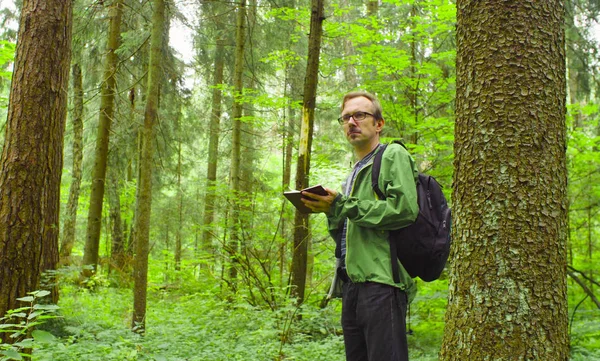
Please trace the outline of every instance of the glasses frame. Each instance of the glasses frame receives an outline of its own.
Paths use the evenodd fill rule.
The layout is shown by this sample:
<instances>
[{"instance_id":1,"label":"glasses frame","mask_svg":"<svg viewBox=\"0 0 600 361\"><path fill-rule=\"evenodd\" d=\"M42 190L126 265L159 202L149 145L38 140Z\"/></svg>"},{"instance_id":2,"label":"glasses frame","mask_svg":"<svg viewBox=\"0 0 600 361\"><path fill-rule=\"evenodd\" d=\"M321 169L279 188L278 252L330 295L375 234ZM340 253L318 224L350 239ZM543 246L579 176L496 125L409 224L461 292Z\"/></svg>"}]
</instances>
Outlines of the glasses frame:
<instances>
[{"instance_id":1,"label":"glasses frame","mask_svg":"<svg viewBox=\"0 0 600 361\"><path fill-rule=\"evenodd\" d=\"M346 124L349 122L351 118L355 120L355 122L360 122L364 120L369 116L374 117L374 115L368 112L360 111L358 111L351 114L346 114L342 116L337 119L339 124L342 125Z\"/></svg>"}]
</instances>

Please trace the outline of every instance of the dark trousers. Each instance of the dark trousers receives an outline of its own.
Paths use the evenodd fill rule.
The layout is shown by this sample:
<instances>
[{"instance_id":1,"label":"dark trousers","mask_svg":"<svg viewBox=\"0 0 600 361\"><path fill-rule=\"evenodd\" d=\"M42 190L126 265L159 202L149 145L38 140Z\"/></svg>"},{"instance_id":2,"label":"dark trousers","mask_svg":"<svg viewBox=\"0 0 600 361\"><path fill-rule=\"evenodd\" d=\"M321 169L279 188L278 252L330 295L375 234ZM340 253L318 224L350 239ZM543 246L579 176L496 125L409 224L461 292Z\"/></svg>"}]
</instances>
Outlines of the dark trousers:
<instances>
[{"instance_id":1,"label":"dark trousers","mask_svg":"<svg viewBox=\"0 0 600 361\"><path fill-rule=\"evenodd\" d=\"M405 320L407 305L407 298L406 293L396 287L372 282L360 283L345 282L343 287L342 306L342 324L347 361L408 361L408 351Z\"/></svg>"}]
</instances>

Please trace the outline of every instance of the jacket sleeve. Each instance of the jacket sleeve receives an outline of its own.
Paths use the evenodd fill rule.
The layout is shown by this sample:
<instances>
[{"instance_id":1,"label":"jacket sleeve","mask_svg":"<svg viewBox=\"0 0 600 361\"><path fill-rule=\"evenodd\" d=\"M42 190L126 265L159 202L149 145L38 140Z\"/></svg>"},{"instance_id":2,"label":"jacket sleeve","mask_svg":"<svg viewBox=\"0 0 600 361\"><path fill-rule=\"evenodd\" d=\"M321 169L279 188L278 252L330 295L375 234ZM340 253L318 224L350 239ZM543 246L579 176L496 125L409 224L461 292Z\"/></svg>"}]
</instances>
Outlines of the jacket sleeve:
<instances>
[{"instance_id":1,"label":"jacket sleeve","mask_svg":"<svg viewBox=\"0 0 600 361\"><path fill-rule=\"evenodd\" d=\"M412 158L406 150L399 145L391 144L383 154L381 170L379 178L379 185L387 198L383 200L378 200L375 194L371 189L368 197L357 198L354 194L348 197L343 195L337 198L332 205L329 217L330 232L345 218L359 226L367 228L376 228L382 230L393 230L407 226L414 222L418 214L417 196L415 179L417 175L416 167ZM363 187L371 188L370 179L370 172L364 172L361 177L361 182L367 182Z\"/></svg>"}]
</instances>

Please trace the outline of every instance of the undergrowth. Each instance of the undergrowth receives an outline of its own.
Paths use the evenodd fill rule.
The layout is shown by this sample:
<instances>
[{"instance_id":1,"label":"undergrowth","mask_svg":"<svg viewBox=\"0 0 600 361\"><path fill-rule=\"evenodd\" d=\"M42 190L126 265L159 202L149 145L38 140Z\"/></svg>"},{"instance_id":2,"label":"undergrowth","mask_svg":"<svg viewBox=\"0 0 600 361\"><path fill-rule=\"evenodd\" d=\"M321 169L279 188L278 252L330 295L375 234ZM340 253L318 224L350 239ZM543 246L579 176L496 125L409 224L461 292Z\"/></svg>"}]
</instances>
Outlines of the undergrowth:
<instances>
[{"instance_id":1,"label":"undergrowth","mask_svg":"<svg viewBox=\"0 0 600 361\"><path fill-rule=\"evenodd\" d=\"M299 312L293 300L276 310L251 306L241 298L230 302L217 298L218 290L213 289L186 291L153 289L149 290L146 336L141 336L129 330L133 295L130 290L101 286L92 291L69 285L63 286L60 304L60 317L52 320L44 328L56 337L32 344L34 349L32 361L109 360L197 361L202 360L345 360L339 319L341 308L339 300L334 300L324 309L318 308L315 299L303 306L301 320L296 319ZM408 338L411 361L436 361L443 334L443 314L446 296L443 290L445 286L441 283L435 286L427 286L414 301L409 317L410 331ZM587 315L575 319L571 336L572 361L600 360L600 316L596 310Z\"/></svg>"}]
</instances>

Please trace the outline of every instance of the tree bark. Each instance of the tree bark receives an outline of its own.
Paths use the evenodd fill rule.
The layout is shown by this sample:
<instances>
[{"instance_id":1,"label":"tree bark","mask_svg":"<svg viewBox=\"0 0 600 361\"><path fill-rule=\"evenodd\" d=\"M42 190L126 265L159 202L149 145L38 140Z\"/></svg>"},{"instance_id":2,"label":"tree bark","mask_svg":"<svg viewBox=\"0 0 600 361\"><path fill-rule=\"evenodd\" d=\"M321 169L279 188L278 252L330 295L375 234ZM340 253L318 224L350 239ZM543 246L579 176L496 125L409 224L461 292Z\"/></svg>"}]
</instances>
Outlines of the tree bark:
<instances>
[{"instance_id":1,"label":"tree bark","mask_svg":"<svg viewBox=\"0 0 600 361\"><path fill-rule=\"evenodd\" d=\"M183 218L183 192L181 184L182 162L182 143L181 120L181 108L178 112L177 119L178 154L177 173L177 192L178 204L177 208L178 218L178 226L176 230L176 236L174 260L175 264L175 270L179 271L181 269L182 247L182 238Z\"/></svg>"},{"instance_id":2,"label":"tree bark","mask_svg":"<svg viewBox=\"0 0 600 361\"><path fill-rule=\"evenodd\" d=\"M83 95L82 74L79 60L73 64L72 71L72 80L74 96L72 121L73 129L73 153L72 178L69 193L69 197L66 209L66 213L63 225L63 230L59 257L61 265L67 265L71 263L70 258L75 241L75 235L78 204L82 174L83 146Z\"/></svg>"},{"instance_id":3,"label":"tree bark","mask_svg":"<svg viewBox=\"0 0 600 361\"><path fill-rule=\"evenodd\" d=\"M110 157L110 162L108 171L108 191L109 213L111 228L111 252L110 256L111 260L109 270L116 270L118 273L123 271L125 260L125 240L123 230L123 224L121 216L121 209L118 167L119 166L117 158L116 149L112 149Z\"/></svg>"},{"instance_id":4,"label":"tree bark","mask_svg":"<svg viewBox=\"0 0 600 361\"><path fill-rule=\"evenodd\" d=\"M311 9L311 25L309 37L307 65L304 88L302 119L296 174L296 189L306 188L309 184L310 162L312 140L318 78L319 59L321 47L322 29L322 23L324 19L324 0L312 0ZM307 269L307 254L309 238L308 215L296 211L294 231L294 247L293 251L291 283L292 296L296 297L300 305L304 300Z\"/></svg>"},{"instance_id":5,"label":"tree bark","mask_svg":"<svg viewBox=\"0 0 600 361\"><path fill-rule=\"evenodd\" d=\"M145 108L142 147L140 162L140 176L138 198L136 202L135 239L134 296L132 327L135 331L141 334L145 333L146 326L145 321L146 312L149 235L152 195L152 171L153 147L153 128L158 119L160 80L161 74L162 50L164 38L165 8L164 0L153 0L154 9L152 20L151 46L148 76L147 101Z\"/></svg>"},{"instance_id":6,"label":"tree bark","mask_svg":"<svg viewBox=\"0 0 600 361\"><path fill-rule=\"evenodd\" d=\"M453 238L448 306L440 360L569 360L569 344L567 324L566 256L567 230L565 92L564 8L561 0L544 1L491 2L468 0L458 0L457 5L457 82L453 203L454 211Z\"/></svg>"},{"instance_id":7,"label":"tree bark","mask_svg":"<svg viewBox=\"0 0 600 361\"><path fill-rule=\"evenodd\" d=\"M5 139L0 165L0 317L8 310L23 306L15 299L39 288L42 271L55 270L58 262L58 233L60 190L63 161L63 146L71 49L72 5L71 1L45 0L24 0L22 4L17 47L9 103ZM8 341L5 333L0 338Z\"/></svg>"},{"instance_id":8,"label":"tree bark","mask_svg":"<svg viewBox=\"0 0 600 361\"><path fill-rule=\"evenodd\" d=\"M212 237L215 205L216 199L216 183L220 126L221 115L222 91L220 87L223 83L224 79L224 61L225 43L223 38L219 37L216 44L214 65L211 116L210 122L209 149L207 169L207 180L204 207L202 234L202 249L210 254L213 254Z\"/></svg>"},{"instance_id":9,"label":"tree bark","mask_svg":"<svg viewBox=\"0 0 600 361\"><path fill-rule=\"evenodd\" d=\"M122 0L115 0L110 6L108 12L110 20L104 74L101 90L101 99L97 137L96 140L94 166L92 174L92 183L87 223L86 238L83 260L83 264L92 268L84 268L83 275L88 278L96 269L98 263L103 201L105 188L105 181L107 165L110 130L114 112L114 102L116 86L117 56L116 52L120 43L120 33L122 10Z\"/></svg>"},{"instance_id":10,"label":"tree bark","mask_svg":"<svg viewBox=\"0 0 600 361\"><path fill-rule=\"evenodd\" d=\"M244 54L246 30L245 20L246 16L246 0L239 0L237 11L236 32L236 45L234 77L234 100L232 114L233 121L232 138L232 150L230 174L230 181L231 193L230 204L231 226L230 237L227 248L229 252L231 265L229 271L230 284L235 287L235 280L237 276L236 264L239 251L240 233L240 180L241 126L241 118L243 114L243 101L242 99L243 87Z\"/></svg>"}]
</instances>

